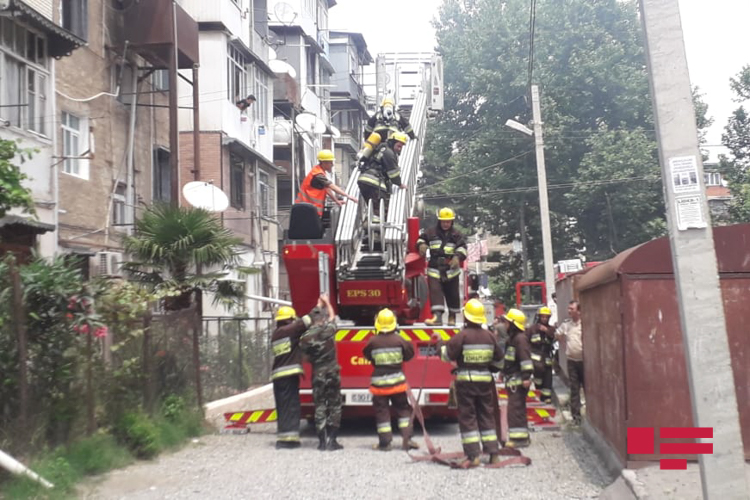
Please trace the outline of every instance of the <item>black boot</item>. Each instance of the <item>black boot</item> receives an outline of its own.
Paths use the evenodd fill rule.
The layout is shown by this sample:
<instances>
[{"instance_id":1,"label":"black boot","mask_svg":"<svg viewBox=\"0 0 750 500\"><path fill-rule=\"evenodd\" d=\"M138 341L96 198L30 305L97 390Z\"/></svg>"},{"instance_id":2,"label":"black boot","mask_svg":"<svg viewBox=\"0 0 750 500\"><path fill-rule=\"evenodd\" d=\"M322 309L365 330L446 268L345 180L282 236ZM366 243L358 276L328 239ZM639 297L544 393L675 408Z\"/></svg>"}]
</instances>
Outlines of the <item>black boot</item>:
<instances>
[{"instance_id":1,"label":"black boot","mask_svg":"<svg viewBox=\"0 0 750 500\"><path fill-rule=\"evenodd\" d=\"M317 449L322 451L326 450L327 442L327 438L326 429L324 428L318 432L319 444L317 448Z\"/></svg>"},{"instance_id":2,"label":"black boot","mask_svg":"<svg viewBox=\"0 0 750 500\"><path fill-rule=\"evenodd\" d=\"M338 427L329 427L328 432L329 438L328 436L327 449L333 451L343 449L343 447L337 440L337 436L339 429Z\"/></svg>"}]
</instances>

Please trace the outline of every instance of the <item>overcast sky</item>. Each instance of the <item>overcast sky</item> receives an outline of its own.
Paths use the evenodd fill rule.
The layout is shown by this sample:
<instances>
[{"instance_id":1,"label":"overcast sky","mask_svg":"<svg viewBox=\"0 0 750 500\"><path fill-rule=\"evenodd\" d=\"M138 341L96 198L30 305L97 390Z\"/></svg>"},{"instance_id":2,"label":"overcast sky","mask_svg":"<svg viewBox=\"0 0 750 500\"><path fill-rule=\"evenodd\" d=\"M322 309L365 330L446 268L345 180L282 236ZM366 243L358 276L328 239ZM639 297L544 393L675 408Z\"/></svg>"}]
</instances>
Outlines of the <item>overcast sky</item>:
<instances>
[{"instance_id":1,"label":"overcast sky","mask_svg":"<svg viewBox=\"0 0 750 500\"><path fill-rule=\"evenodd\" d=\"M750 0L679 0L691 79L692 83L700 87L709 105L709 114L715 118L715 123L708 135L708 144L720 144L722 131L728 117L737 104L731 101L729 78L734 75L746 64L750 64L750 55L747 31L750 23ZM361 0L338 0L336 6L330 10L330 29L360 32L364 35L373 56L381 52L405 52L432 51L435 46L434 32L430 21L437 16L441 0L379 0L374 3ZM370 5L375 6L373 12L367 11Z\"/></svg>"}]
</instances>

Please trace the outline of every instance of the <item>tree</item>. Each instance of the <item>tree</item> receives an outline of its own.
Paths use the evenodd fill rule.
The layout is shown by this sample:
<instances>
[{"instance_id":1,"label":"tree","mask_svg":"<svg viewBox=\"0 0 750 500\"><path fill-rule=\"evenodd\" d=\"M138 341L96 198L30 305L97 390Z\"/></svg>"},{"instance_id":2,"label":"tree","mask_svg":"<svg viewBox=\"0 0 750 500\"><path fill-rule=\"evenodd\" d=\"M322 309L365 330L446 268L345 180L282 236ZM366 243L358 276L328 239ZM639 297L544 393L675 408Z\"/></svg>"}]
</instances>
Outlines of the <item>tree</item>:
<instances>
[{"instance_id":1,"label":"tree","mask_svg":"<svg viewBox=\"0 0 750 500\"><path fill-rule=\"evenodd\" d=\"M731 114L722 137L722 142L732 153L728 156L723 154L720 158L720 168L725 178L728 182L732 197L729 208L730 221L738 223L750 221L750 114L742 104ZM740 102L750 98L750 66L745 66L738 75L730 80L730 85L736 96L736 100Z\"/></svg>"},{"instance_id":2,"label":"tree","mask_svg":"<svg viewBox=\"0 0 750 500\"><path fill-rule=\"evenodd\" d=\"M32 195L30 190L23 186L23 181L28 180L27 176L21 172L20 168L13 164L12 162L17 155L23 163L30 156L30 152L19 149L16 141L0 140L0 217L3 217L11 208L20 207L24 213L35 214L34 203Z\"/></svg>"}]
</instances>

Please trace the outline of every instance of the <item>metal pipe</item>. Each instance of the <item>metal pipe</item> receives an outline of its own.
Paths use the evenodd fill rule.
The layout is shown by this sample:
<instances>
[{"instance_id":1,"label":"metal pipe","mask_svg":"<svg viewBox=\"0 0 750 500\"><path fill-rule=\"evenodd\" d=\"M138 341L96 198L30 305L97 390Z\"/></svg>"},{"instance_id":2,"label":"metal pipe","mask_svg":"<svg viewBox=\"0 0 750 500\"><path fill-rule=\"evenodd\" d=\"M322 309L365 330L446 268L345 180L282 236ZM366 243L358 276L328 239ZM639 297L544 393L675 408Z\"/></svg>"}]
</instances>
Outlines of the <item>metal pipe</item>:
<instances>
[{"instance_id":1,"label":"metal pipe","mask_svg":"<svg viewBox=\"0 0 750 500\"><path fill-rule=\"evenodd\" d=\"M194 63L193 70L192 80L193 92L193 126L194 166L193 173L195 182L201 179L200 140L200 111L199 107L200 103L199 84L199 65Z\"/></svg>"},{"instance_id":2,"label":"metal pipe","mask_svg":"<svg viewBox=\"0 0 750 500\"><path fill-rule=\"evenodd\" d=\"M280 305L285 306L292 306L292 302L283 300L260 296L254 295L245 295L245 298L252 300Z\"/></svg>"},{"instance_id":3,"label":"metal pipe","mask_svg":"<svg viewBox=\"0 0 750 500\"><path fill-rule=\"evenodd\" d=\"M129 207L126 218L125 223L131 223L135 220L133 185L134 177L134 158L135 136L135 131L137 116L137 107L139 95L139 84L137 71L133 68L132 73L132 84L134 91L130 107L130 116L128 134L126 169L126 202Z\"/></svg>"},{"instance_id":4,"label":"metal pipe","mask_svg":"<svg viewBox=\"0 0 750 500\"><path fill-rule=\"evenodd\" d=\"M12 457L0 450L0 466L1 466L10 472L19 475L24 475L41 484L48 489L52 489L54 485L40 476Z\"/></svg>"},{"instance_id":5,"label":"metal pipe","mask_svg":"<svg viewBox=\"0 0 750 500\"><path fill-rule=\"evenodd\" d=\"M172 1L172 42L173 46L170 52L169 63L169 113L170 135L170 169L171 175L170 184L170 196L172 205L180 206L180 182L179 159L179 141L178 118L178 87L177 83L178 75L178 47L177 30L176 9L177 5L175 0Z\"/></svg>"}]
</instances>

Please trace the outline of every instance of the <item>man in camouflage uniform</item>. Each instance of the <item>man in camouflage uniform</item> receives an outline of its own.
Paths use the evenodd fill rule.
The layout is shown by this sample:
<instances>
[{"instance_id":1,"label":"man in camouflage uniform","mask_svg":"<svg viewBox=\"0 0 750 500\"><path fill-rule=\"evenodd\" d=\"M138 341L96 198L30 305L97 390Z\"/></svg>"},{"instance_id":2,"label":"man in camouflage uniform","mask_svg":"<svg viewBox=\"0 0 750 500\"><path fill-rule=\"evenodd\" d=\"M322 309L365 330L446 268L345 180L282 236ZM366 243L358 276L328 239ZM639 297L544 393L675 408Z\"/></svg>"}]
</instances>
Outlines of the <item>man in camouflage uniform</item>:
<instances>
[{"instance_id":1,"label":"man in camouflage uniform","mask_svg":"<svg viewBox=\"0 0 750 500\"><path fill-rule=\"evenodd\" d=\"M300 346L313 367L313 396L315 408L315 424L319 439L318 450L338 450L344 447L336 441L341 421L342 407L340 369L337 359L335 341L336 325L334 321L335 314L327 296L323 295L320 300L327 309L327 317L322 314L318 316L313 324L301 337Z\"/></svg>"}]
</instances>

